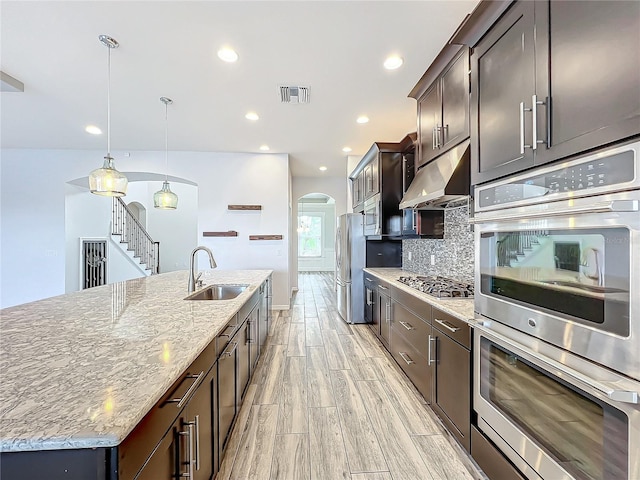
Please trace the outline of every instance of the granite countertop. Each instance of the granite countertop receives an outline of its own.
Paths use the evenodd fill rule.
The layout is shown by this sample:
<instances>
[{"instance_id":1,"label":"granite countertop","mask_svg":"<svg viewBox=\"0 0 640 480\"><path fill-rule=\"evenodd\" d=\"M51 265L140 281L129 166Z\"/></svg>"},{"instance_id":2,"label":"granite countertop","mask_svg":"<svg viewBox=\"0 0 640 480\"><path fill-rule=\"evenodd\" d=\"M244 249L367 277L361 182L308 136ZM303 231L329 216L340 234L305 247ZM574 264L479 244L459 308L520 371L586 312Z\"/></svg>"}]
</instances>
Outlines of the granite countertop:
<instances>
[{"instance_id":1,"label":"granite countertop","mask_svg":"<svg viewBox=\"0 0 640 480\"><path fill-rule=\"evenodd\" d=\"M202 278L205 284L220 283L250 284L236 299L220 301L183 301L187 293L188 271L177 271L89 289L0 310L0 451L51 450L116 446L123 441L145 415L247 301L272 272L267 270L224 271L205 269Z\"/></svg>"},{"instance_id":2,"label":"granite countertop","mask_svg":"<svg viewBox=\"0 0 640 480\"><path fill-rule=\"evenodd\" d=\"M440 299L431 295L421 292L402 283L397 280L400 276L416 276L416 273L398 268L365 268L364 272L375 276L391 284L396 288L406 292L432 305L441 310L469 323L475 323L474 303L474 299L458 299L448 298Z\"/></svg>"}]
</instances>

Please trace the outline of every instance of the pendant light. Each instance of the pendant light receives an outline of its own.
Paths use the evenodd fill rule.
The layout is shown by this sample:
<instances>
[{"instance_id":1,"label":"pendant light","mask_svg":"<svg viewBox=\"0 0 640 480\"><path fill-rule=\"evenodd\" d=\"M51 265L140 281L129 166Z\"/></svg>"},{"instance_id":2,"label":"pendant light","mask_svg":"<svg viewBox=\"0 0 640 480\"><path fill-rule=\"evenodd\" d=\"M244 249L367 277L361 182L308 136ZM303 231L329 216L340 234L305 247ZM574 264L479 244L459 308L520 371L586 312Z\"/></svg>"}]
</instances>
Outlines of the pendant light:
<instances>
[{"instance_id":1,"label":"pendant light","mask_svg":"<svg viewBox=\"0 0 640 480\"><path fill-rule=\"evenodd\" d=\"M126 195L128 181L125 175L115 169L110 151L110 124L111 120L110 107L111 59L111 50L118 47L119 43L114 39L106 35L99 35L100 42L108 48L108 81L107 104L107 154L104 158L104 162L103 167L92 171L89 175L89 185L91 193L104 196L109 196L120 197Z\"/></svg>"},{"instance_id":2,"label":"pendant light","mask_svg":"<svg viewBox=\"0 0 640 480\"><path fill-rule=\"evenodd\" d=\"M160 101L165 104L165 180L160 190L154 194L154 207L160 209L167 209L174 210L177 208L178 196L170 190L170 186L168 180L168 105L173 103L172 99L165 97L160 97Z\"/></svg>"}]
</instances>

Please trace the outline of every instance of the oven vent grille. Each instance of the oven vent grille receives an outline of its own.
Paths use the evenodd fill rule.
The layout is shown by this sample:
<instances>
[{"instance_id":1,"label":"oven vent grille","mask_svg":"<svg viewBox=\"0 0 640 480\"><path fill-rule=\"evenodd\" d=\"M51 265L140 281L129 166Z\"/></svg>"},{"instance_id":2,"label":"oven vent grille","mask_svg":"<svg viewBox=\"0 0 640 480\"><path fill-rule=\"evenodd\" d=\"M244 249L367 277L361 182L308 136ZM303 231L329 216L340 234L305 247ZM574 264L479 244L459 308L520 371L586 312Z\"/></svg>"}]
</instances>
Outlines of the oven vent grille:
<instances>
[{"instance_id":1,"label":"oven vent grille","mask_svg":"<svg viewBox=\"0 0 640 480\"><path fill-rule=\"evenodd\" d=\"M301 104L305 104L310 102L310 94L308 86L296 86L280 85L279 87L280 99L281 103Z\"/></svg>"}]
</instances>

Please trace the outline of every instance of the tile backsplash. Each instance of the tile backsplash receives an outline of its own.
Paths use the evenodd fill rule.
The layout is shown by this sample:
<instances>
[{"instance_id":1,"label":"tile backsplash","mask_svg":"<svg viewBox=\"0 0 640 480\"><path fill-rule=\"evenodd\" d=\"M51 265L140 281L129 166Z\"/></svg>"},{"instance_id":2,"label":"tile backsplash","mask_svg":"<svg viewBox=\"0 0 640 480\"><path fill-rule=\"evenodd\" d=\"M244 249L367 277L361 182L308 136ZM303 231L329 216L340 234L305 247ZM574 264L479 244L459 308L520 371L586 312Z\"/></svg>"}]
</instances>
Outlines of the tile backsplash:
<instances>
[{"instance_id":1,"label":"tile backsplash","mask_svg":"<svg viewBox=\"0 0 640 480\"><path fill-rule=\"evenodd\" d=\"M474 283L474 234L468 221L469 215L469 205L465 200L464 204L447 208L444 214L445 224L444 239L419 239L403 240L403 254L402 263L403 269L420 275L431 276L442 276L470 283ZM435 263L431 266L431 255L435 256ZM408 259L411 252L411 260Z\"/></svg>"}]
</instances>

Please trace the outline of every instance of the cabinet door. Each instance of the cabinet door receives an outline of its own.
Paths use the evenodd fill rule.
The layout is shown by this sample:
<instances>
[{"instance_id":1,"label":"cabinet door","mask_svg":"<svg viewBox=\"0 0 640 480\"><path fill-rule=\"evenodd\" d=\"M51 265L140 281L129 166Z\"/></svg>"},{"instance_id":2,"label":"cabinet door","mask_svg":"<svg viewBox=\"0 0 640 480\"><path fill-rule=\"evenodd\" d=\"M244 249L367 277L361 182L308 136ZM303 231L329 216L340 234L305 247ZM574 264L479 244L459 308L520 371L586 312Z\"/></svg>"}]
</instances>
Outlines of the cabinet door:
<instances>
[{"instance_id":1,"label":"cabinet door","mask_svg":"<svg viewBox=\"0 0 640 480\"><path fill-rule=\"evenodd\" d=\"M587 1L581 2L547 1L536 3L536 55L537 93L539 102L551 98L549 104L537 106L538 137L543 143L537 145L536 164L540 164L619 140L640 133L640 1Z\"/></svg>"},{"instance_id":2,"label":"cabinet door","mask_svg":"<svg viewBox=\"0 0 640 480\"><path fill-rule=\"evenodd\" d=\"M522 1L515 4L476 47L472 56L472 135L471 166L472 184L478 184L533 166L533 151L524 139L531 139L531 112L526 110L531 107L531 101L534 91L534 1Z\"/></svg>"},{"instance_id":3,"label":"cabinet door","mask_svg":"<svg viewBox=\"0 0 640 480\"><path fill-rule=\"evenodd\" d=\"M261 351L265 346L269 331L269 322L268 299L268 281L265 281L261 287L261 294L259 308L259 315L258 313L259 321L258 331L259 343L259 350Z\"/></svg>"},{"instance_id":4,"label":"cabinet door","mask_svg":"<svg viewBox=\"0 0 640 480\"><path fill-rule=\"evenodd\" d=\"M260 340L258 330L259 332L260 317L259 319L260 312L259 303L253 309L249 317L248 324L249 336L248 340L249 348L249 377L253 374L258 358Z\"/></svg>"},{"instance_id":5,"label":"cabinet door","mask_svg":"<svg viewBox=\"0 0 640 480\"><path fill-rule=\"evenodd\" d=\"M194 480L209 480L217 471L217 444L215 419L217 388L217 370L215 365L206 376L188 403L184 416L191 427L192 443L192 467Z\"/></svg>"},{"instance_id":6,"label":"cabinet door","mask_svg":"<svg viewBox=\"0 0 640 480\"><path fill-rule=\"evenodd\" d=\"M188 431L181 429L182 419L178 418L164 436L148 460L143 467L134 478L137 480L171 480L177 478L179 474L183 472L183 464L186 460L186 443L188 440L185 434Z\"/></svg>"},{"instance_id":7,"label":"cabinet door","mask_svg":"<svg viewBox=\"0 0 640 480\"><path fill-rule=\"evenodd\" d=\"M361 186L361 177L360 176L351 179L352 195L352 209L356 209L359 204L362 203Z\"/></svg>"},{"instance_id":8,"label":"cabinet door","mask_svg":"<svg viewBox=\"0 0 640 480\"><path fill-rule=\"evenodd\" d=\"M372 296L371 315L371 327L373 331L378 339L380 337L380 333L381 315L379 297L376 286L371 288L373 288L371 298Z\"/></svg>"},{"instance_id":9,"label":"cabinet door","mask_svg":"<svg viewBox=\"0 0 640 480\"><path fill-rule=\"evenodd\" d=\"M219 432L218 451L219 455L218 458L222 458L222 452L226 444L230 429L236 414L236 354L237 350L238 336L236 335L221 354L217 361L218 369L218 424Z\"/></svg>"},{"instance_id":10,"label":"cabinet door","mask_svg":"<svg viewBox=\"0 0 640 480\"><path fill-rule=\"evenodd\" d=\"M391 297L387 294L388 288L381 285L379 287L378 299L378 303L380 323L380 339L384 345L388 347L390 345L391 323Z\"/></svg>"},{"instance_id":11,"label":"cabinet door","mask_svg":"<svg viewBox=\"0 0 640 480\"><path fill-rule=\"evenodd\" d=\"M465 48L463 52L454 62L448 70L443 73L441 82L442 111L441 134L442 150L445 150L456 145L469 136L469 90L470 86L469 73L469 56L468 49Z\"/></svg>"},{"instance_id":12,"label":"cabinet door","mask_svg":"<svg viewBox=\"0 0 640 480\"><path fill-rule=\"evenodd\" d=\"M418 165L421 166L437 156L440 151L438 147L440 131L439 127L441 119L441 102L439 88L439 82L436 82L418 101Z\"/></svg>"},{"instance_id":13,"label":"cabinet door","mask_svg":"<svg viewBox=\"0 0 640 480\"><path fill-rule=\"evenodd\" d=\"M435 410L440 416L444 416L445 423L451 423L455 429L448 428L458 439L469 452L470 448L470 404L471 394L470 387L471 383L470 372L470 352L452 339L434 329L433 331L436 338L436 347L435 355L436 363L434 397Z\"/></svg>"},{"instance_id":14,"label":"cabinet door","mask_svg":"<svg viewBox=\"0 0 640 480\"><path fill-rule=\"evenodd\" d=\"M251 315L249 315L240 328L239 332L236 336L236 341L238 342L237 353L237 382L236 405L236 410L238 411L241 405L244 394L249 381L250 371L250 357L251 327Z\"/></svg>"}]
</instances>

